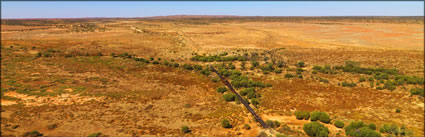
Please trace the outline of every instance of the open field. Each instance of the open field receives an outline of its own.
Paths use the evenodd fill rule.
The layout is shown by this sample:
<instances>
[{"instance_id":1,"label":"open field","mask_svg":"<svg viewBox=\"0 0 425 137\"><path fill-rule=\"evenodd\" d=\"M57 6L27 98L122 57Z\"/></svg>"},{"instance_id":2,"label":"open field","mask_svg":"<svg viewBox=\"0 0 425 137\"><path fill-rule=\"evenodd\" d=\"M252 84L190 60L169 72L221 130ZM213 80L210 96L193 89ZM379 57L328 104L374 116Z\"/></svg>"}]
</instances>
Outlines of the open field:
<instances>
[{"instance_id":1,"label":"open field","mask_svg":"<svg viewBox=\"0 0 425 137\"><path fill-rule=\"evenodd\" d=\"M360 120L368 124L374 123L378 132L386 125L396 125L399 132L407 136L424 136L424 17L262 17L186 17L177 16L170 17L115 19L48 19L26 20L2 20L1 29L1 116L2 136L20 136L35 129L46 136L86 136L98 132L107 136L256 136L265 131L244 107L236 101L226 101L222 96L230 91L217 92L217 88L224 86L206 65L213 65L224 75L228 74L227 78L241 95L246 90L249 95L244 95L263 120L277 120L281 125L273 129L275 133L291 136L307 136L302 127L311 120L298 120L294 113L300 111L320 111L329 114L331 122L322 124L329 129L329 136L346 136L346 130L334 126L335 121L342 121L347 126L350 122ZM223 119L228 119L233 128L223 128L221 123ZM186 134L181 131L182 126L188 126L191 132ZM382 136L391 134L383 131ZM245 124L249 125L250 129L245 128Z\"/></svg>"}]
</instances>

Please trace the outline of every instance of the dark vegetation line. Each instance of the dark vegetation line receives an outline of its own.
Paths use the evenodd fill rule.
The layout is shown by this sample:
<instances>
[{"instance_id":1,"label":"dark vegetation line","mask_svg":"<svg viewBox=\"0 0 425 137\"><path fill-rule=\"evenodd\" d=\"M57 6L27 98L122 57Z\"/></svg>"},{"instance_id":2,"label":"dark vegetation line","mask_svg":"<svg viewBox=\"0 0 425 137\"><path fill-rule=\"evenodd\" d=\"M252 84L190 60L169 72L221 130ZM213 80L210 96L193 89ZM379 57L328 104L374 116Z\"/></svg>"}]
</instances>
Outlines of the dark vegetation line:
<instances>
[{"instance_id":1,"label":"dark vegetation line","mask_svg":"<svg viewBox=\"0 0 425 137\"><path fill-rule=\"evenodd\" d=\"M267 129L269 128L266 124L255 112L243 98L237 93L229 82L221 76L217 70L212 66L210 66L212 71L216 73L223 83L238 97L240 101L248 110L255 118L257 122L259 122L263 128Z\"/></svg>"}]
</instances>

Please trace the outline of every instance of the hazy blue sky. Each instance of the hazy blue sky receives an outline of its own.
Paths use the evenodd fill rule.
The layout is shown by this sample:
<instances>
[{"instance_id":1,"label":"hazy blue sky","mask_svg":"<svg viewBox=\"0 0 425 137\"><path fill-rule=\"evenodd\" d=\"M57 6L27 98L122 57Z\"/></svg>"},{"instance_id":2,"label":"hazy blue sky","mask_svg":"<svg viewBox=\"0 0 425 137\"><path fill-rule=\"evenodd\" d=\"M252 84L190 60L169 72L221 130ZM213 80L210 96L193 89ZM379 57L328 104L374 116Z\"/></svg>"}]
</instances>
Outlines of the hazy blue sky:
<instances>
[{"instance_id":1,"label":"hazy blue sky","mask_svg":"<svg viewBox=\"0 0 425 137\"><path fill-rule=\"evenodd\" d=\"M229 15L252 16L424 16L424 1L408 2L343 2L306 2L291 2L287 1L273 2L228 2L224 1L178 2L116 2L112 1L86 2L81 1L65 2L1 2L1 10L2 18L64 18L87 17L139 17L154 16L177 15Z\"/></svg>"}]
</instances>

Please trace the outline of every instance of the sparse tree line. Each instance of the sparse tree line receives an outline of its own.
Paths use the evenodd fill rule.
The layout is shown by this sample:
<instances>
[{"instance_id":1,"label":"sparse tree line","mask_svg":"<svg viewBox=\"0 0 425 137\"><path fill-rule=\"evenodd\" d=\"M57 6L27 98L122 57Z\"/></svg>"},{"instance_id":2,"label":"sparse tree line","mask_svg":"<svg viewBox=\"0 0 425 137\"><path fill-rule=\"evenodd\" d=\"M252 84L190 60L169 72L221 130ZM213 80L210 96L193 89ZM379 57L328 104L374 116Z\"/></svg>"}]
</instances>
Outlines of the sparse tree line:
<instances>
[{"instance_id":1,"label":"sparse tree line","mask_svg":"<svg viewBox=\"0 0 425 137\"><path fill-rule=\"evenodd\" d=\"M102 27L101 27L95 24L91 23L81 23L83 24L71 25L70 24L70 28L69 26L67 32L95 32L97 30L99 32L104 32L111 29L106 28L106 26ZM60 26L58 27L62 27L64 26Z\"/></svg>"}]
</instances>

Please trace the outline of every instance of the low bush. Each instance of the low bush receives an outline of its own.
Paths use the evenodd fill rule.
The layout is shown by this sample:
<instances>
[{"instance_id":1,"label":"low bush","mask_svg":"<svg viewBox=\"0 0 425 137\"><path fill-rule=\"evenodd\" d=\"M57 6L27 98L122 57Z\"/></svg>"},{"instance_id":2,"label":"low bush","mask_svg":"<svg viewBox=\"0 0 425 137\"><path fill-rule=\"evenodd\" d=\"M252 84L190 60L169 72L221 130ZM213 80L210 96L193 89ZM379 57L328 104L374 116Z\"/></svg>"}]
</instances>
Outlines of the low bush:
<instances>
[{"instance_id":1,"label":"low bush","mask_svg":"<svg viewBox=\"0 0 425 137\"><path fill-rule=\"evenodd\" d=\"M252 129L251 128L248 124L245 124L243 127L243 129L248 130Z\"/></svg>"},{"instance_id":2,"label":"low bush","mask_svg":"<svg viewBox=\"0 0 425 137\"><path fill-rule=\"evenodd\" d=\"M277 75L278 74L282 73L282 69L277 69L274 71Z\"/></svg>"},{"instance_id":3,"label":"low bush","mask_svg":"<svg viewBox=\"0 0 425 137\"><path fill-rule=\"evenodd\" d=\"M287 75L286 73L284 77L286 78L290 78L295 77L291 74L287 73Z\"/></svg>"},{"instance_id":4,"label":"low bush","mask_svg":"<svg viewBox=\"0 0 425 137\"><path fill-rule=\"evenodd\" d=\"M265 122L268 127L272 128L276 128L280 127L280 122L276 121L269 120L265 120L267 121Z\"/></svg>"},{"instance_id":5,"label":"low bush","mask_svg":"<svg viewBox=\"0 0 425 137\"><path fill-rule=\"evenodd\" d=\"M259 103L259 102L256 98L252 98L251 101L252 104L256 107L258 107Z\"/></svg>"},{"instance_id":6,"label":"low bush","mask_svg":"<svg viewBox=\"0 0 425 137\"><path fill-rule=\"evenodd\" d=\"M183 68L187 70L193 70L193 69L192 65L188 64L183 64Z\"/></svg>"},{"instance_id":7,"label":"low bush","mask_svg":"<svg viewBox=\"0 0 425 137\"><path fill-rule=\"evenodd\" d=\"M305 67L305 63L302 61L299 62L295 65L298 67Z\"/></svg>"},{"instance_id":8,"label":"low bush","mask_svg":"<svg viewBox=\"0 0 425 137\"><path fill-rule=\"evenodd\" d=\"M311 137L328 137L329 131L329 129L322 124L321 124L317 122L310 122L312 123L308 123L304 124L303 129L306 134Z\"/></svg>"},{"instance_id":9,"label":"low bush","mask_svg":"<svg viewBox=\"0 0 425 137\"><path fill-rule=\"evenodd\" d=\"M217 92L223 93L227 91L228 89L225 87L218 87L217 90Z\"/></svg>"},{"instance_id":10,"label":"low bush","mask_svg":"<svg viewBox=\"0 0 425 137\"><path fill-rule=\"evenodd\" d=\"M186 134L186 133L190 133L191 131L188 126L182 126L181 129L182 132Z\"/></svg>"},{"instance_id":11,"label":"low bush","mask_svg":"<svg viewBox=\"0 0 425 137\"><path fill-rule=\"evenodd\" d=\"M361 121L353 121L347 126L345 128L346 135L352 136L355 137L381 137L381 134L370 128L369 129L369 125L366 124Z\"/></svg>"},{"instance_id":12,"label":"low bush","mask_svg":"<svg viewBox=\"0 0 425 137\"><path fill-rule=\"evenodd\" d=\"M40 131L35 130L30 132L26 132L21 136L24 137L39 137L44 135L39 132Z\"/></svg>"},{"instance_id":13,"label":"low bush","mask_svg":"<svg viewBox=\"0 0 425 137\"><path fill-rule=\"evenodd\" d=\"M228 93L223 95L223 99L228 102L230 101L234 101L236 96L236 95L232 93Z\"/></svg>"},{"instance_id":14,"label":"low bush","mask_svg":"<svg viewBox=\"0 0 425 137\"><path fill-rule=\"evenodd\" d=\"M424 97L424 88L415 88L410 90L411 95L418 95Z\"/></svg>"},{"instance_id":15,"label":"low bush","mask_svg":"<svg viewBox=\"0 0 425 137\"><path fill-rule=\"evenodd\" d=\"M102 133L100 132L95 132L97 133L93 133L87 136L88 137L100 137Z\"/></svg>"},{"instance_id":16,"label":"low bush","mask_svg":"<svg viewBox=\"0 0 425 137\"><path fill-rule=\"evenodd\" d=\"M240 91L240 93L241 96L246 96L248 93L255 92L255 89L253 88L246 88Z\"/></svg>"},{"instance_id":17,"label":"low bush","mask_svg":"<svg viewBox=\"0 0 425 137\"><path fill-rule=\"evenodd\" d=\"M341 121L338 120L334 122L334 125L338 128L343 128L344 127L344 123Z\"/></svg>"},{"instance_id":18,"label":"low bush","mask_svg":"<svg viewBox=\"0 0 425 137\"><path fill-rule=\"evenodd\" d=\"M203 75L208 76L212 73L208 70L206 69L202 70L199 72Z\"/></svg>"},{"instance_id":19,"label":"low bush","mask_svg":"<svg viewBox=\"0 0 425 137\"><path fill-rule=\"evenodd\" d=\"M356 85L357 84L353 82L349 83L351 82L344 82L346 81L342 82L342 86L345 87L355 87Z\"/></svg>"},{"instance_id":20,"label":"low bush","mask_svg":"<svg viewBox=\"0 0 425 137\"><path fill-rule=\"evenodd\" d=\"M329 123L330 121L330 119L329 115L325 112L315 111L313 111L310 116L311 121L316 121L318 120L324 123Z\"/></svg>"},{"instance_id":21,"label":"low bush","mask_svg":"<svg viewBox=\"0 0 425 137\"><path fill-rule=\"evenodd\" d=\"M362 76L359 80L359 82L363 82L367 80L363 77Z\"/></svg>"},{"instance_id":22,"label":"low bush","mask_svg":"<svg viewBox=\"0 0 425 137\"><path fill-rule=\"evenodd\" d=\"M222 127L225 128L232 128L232 125L231 125L229 120L225 119L224 118L221 122Z\"/></svg>"},{"instance_id":23,"label":"low bush","mask_svg":"<svg viewBox=\"0 0 425 137\"><path fill-rule=\"evenodd\" d=\"M198 70L203 70L203 67L201 65L195 64L194 67L194 69L200 71Z\"/></svg>"},{"instance_id":24,"label":"low bush","mask_svg":"<svg viewBox=\"0 0 425 137\"><path fill-rule=\"evenodd\" d=\"M393 134L397 135L401 132L399 132L400 130L397 125L393 124L389 125L390 124L384 124L383 127L381 127L379 131L382 133Z\"/></svg>"},{"instance_id":25,"label":"low bush","mask_svg":"<svg viewBox=\"0 0 425 137\"><path fill-rule=\"evenodd\" d=\"M310 117L310 112L306 111L297 111L294 113L297 119L300 120L305 119L303 120L308 120Z\"/></svg>"},{"instance_id":26,"label":"low bush","mask_svg":"<svg viewBox=\"0 0 425 137\"><path fill-rule=\"evenodd\" d=\"M376 125L372 123L368 125L368 128L374 130L376 130Z\"/></svg>"}]
</instances>

